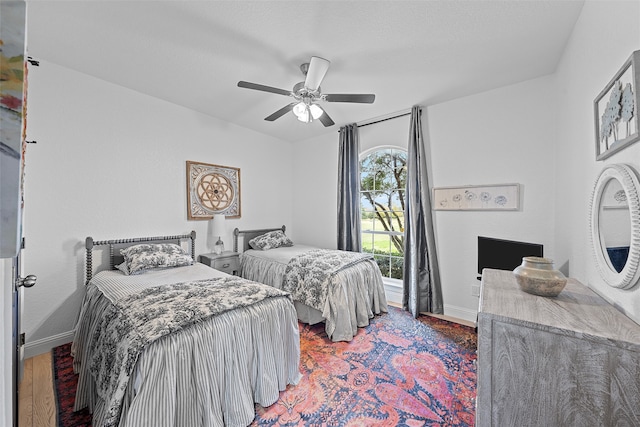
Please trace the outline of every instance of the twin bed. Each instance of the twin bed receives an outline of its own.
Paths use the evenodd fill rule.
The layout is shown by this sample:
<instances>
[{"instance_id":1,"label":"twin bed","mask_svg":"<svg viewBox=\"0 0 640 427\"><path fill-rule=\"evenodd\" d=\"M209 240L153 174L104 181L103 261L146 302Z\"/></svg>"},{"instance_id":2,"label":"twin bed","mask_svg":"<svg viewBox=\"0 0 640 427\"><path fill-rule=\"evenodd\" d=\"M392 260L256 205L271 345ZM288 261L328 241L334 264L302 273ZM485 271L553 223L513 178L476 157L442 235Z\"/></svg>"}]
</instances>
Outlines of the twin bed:
<instances>
[{"instance_id":1,"label":"twin bed","mask_svg":"<svg viewBox=\"0 0 640 427\"><path fill-rule=\"evenodd\" d=\"M234 230L234 253L239 251L239 238L242 237L241 266L240 275L244 278L266 284L291 293L293 298L299 320L304 323L313 324L325 321L326 335L333 341L351 341L356 334L359 327L367 326L372 317L388 310L381 273L377 264L370 254L328 250L297 244L286 238L284 224L282 227L256 230ZM270 241L263 236L274 236Z\"/></svg>"},{"instance_id":2,"label":"twin bed","mask_svg":"<svg viewBox=\"0 0 640 427\"><path fill-rule=\"evenodd\" d=\"M277 401L280 391L299 381L299 331L295 310L289 296L266 285L231 276L195 262L193 258L195 232L191 235L103 241L97 242L87 237L87 287L72 346L74 369L79 375L74 410L89 408L93 413L93 426L247 426L255 417L255 402L266 407ZM92 250L97 245L109 245L110 268L92 276ZM181 252L175 241L191 238L191 255ZM122 247L135 248L126 261L118 260ZM123 264L130 268L129 275L116 268ZM166 246L168 241L174 241L173 246ZM138 247L149 250L135 252Z\"/></svg>"},{"instance_id":3,"label":"twin bed","mask_svg":"<svg viewBox=\"0 0 640 427\"><path fill-rule=\"evenodd\" d=\"M195 231L188 235L95 241L89 237L86 242L87 289L78 320L72 348L75 370L79 375L74 410L87 407L93 412L93 426L247 426L255 417L255 402L265 407L277 402L280 391L300 380L299 364L300 350L298 319L306 323L325 321L327 334L333 341L348 341L376 314L388 311L381 276L376 263L368 256L287 245L272 249L273 239L267 238L278 230L284 235L283 228L277 229L234 231L236 251L239 236L244 236L245 248L241 257L242 277L232 276L195 262ZM108 267L93 275L93 248L108 246ZM310 286L320 276L325 285L319 289ZM250 249L250 242L263 242L261 250ZM190 252L181 247L185 240L190 242Z\"/></svg>"}]
</instances>

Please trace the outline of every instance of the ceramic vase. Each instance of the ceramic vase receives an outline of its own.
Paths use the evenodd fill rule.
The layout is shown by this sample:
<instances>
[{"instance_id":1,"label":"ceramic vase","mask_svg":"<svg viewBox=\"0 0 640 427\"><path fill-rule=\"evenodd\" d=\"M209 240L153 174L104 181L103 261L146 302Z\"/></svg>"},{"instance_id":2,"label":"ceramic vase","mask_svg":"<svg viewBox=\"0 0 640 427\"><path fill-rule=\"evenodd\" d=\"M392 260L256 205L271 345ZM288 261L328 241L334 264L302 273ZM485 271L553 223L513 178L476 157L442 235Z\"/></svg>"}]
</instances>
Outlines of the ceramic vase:
<instances>
[{"instance_id":1,"label":"ceramic vase","mask_svg":"<svg viewBox=\"0 0 640 427\"><path fill-rule=\"evenodd\" d=\"M526 292L531 294L548 297L555 297L564 289L567 279L561 272L553 268L553 260L547 258L537 257L524 257L520 266L516 267L513 271L517 282L521 289Z\"/></svg>"}]
</instances>

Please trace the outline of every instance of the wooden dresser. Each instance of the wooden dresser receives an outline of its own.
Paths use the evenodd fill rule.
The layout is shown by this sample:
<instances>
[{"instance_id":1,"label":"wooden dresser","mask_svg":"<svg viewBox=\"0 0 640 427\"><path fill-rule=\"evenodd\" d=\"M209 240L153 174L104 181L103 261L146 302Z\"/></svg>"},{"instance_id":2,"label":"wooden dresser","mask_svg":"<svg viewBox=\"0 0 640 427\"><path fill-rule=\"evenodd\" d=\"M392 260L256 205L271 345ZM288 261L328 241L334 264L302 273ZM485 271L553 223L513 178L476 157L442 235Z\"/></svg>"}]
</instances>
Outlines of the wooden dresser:
<instances>
[{"instance_id":1,"label":"wooden dresser","mask_svg":"<svg viewBox=\"0 0 640 427\"><path fill-rule=\"evenodd\" d=\"M478 324L478 362L476 423L477 427L538 426L640 426L640 326L627 317L593 291L572 278L558 297L548 298L532 295L521 291L511 271L484 269L482 277ZM629 292L640 292L637 288Z\"/></svg>"}]
</instances>

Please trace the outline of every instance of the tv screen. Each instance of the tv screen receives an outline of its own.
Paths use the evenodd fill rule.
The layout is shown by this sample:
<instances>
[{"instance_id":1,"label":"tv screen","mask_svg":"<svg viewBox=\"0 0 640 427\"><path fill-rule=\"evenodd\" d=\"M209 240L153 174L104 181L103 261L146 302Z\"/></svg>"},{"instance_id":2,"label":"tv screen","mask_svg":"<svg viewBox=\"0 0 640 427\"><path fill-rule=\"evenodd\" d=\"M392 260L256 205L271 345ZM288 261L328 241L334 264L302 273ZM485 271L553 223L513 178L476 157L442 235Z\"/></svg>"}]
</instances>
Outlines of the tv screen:
<instances>
[{"instance_id":1,"label":"tv screen","mask_svg":"<svg viewBox=\"0 0 640 427\"><path fill-rule=\"evenodd\" d=\"M489 268L505 270L513 270L522 263L522 258L526 256L532 256L543 257L543 245L539 244L478 236L478 274L481 275L483 268Z\"/></svg>"}]
</instances>

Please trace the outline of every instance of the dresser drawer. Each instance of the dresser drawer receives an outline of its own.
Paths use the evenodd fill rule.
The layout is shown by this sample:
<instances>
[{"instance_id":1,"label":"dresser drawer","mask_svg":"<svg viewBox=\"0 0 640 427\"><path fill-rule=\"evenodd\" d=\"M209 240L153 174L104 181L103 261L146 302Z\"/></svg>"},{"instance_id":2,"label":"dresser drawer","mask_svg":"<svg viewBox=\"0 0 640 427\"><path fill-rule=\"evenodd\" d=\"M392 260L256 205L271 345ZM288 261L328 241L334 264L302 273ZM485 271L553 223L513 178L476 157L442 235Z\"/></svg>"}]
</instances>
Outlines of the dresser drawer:
<instances>
[{"instance_id":1,"label":"dresser drawer","mask_svg":"<svg viewBox=\"0 0 640 427\"><path fill-rule=\"evenodd\" d=\"M239 270L239 261L237 257L226 257L228 258L217 259L213 260L213 265L211 265L213 268L224 272L228 274L238 274Z\"/></svg>"}]
</instances>

